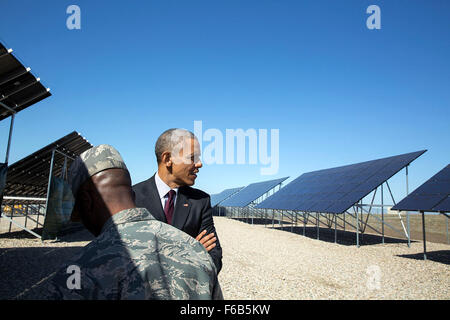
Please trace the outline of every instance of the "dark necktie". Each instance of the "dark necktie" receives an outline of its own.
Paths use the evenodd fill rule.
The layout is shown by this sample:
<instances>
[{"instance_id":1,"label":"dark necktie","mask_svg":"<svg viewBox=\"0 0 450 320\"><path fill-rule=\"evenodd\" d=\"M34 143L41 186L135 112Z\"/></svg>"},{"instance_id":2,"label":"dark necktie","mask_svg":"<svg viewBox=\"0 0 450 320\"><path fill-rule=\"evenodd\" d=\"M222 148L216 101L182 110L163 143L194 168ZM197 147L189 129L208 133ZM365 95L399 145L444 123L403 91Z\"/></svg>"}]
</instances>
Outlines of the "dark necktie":
<instances>
[{"instance_id":1,"label":"dark necktie","mask_svg":"<svg viewBox=\"0 0 450 320\"><path fill-rule=\"evenodd\" d=\"M170 190L168 193L168 198L167 198L165 203L164 210L166 218L168 224L172 224L172 220L174 209L174 202L175 196L176 194L174 190Z\"/></svg>"}]
</instances>

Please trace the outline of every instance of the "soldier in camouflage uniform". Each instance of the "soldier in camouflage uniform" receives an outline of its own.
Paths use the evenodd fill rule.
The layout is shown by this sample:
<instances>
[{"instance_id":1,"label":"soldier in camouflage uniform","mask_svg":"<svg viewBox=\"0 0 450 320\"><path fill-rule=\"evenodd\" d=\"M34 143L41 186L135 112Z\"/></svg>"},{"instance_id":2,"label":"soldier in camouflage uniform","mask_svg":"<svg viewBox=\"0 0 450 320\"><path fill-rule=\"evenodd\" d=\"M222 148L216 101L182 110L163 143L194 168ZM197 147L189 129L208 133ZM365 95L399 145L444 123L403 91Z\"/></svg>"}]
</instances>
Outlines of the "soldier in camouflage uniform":
<instances>
[{"instance_id":1,"label":"soldier in camouflage uniform","mask_svg":"<svg viewBox=\"0 0 450 320\"><path fill-rule=\"evenodd\" d=\"M223 299L215 265L202 244L187 234L169 225L156 220L146 209L134 207L131 181L128 171L119 153L110 145L100 145L86 151L75 160L70 169L69 178L76 201L71 220L81 219L83 223L96 237L70 262L49 278L44 284L45 290L40 292L39 299ZM80 272L78 285L75 272L78 267Z\"/></svg>"}]
</instances>

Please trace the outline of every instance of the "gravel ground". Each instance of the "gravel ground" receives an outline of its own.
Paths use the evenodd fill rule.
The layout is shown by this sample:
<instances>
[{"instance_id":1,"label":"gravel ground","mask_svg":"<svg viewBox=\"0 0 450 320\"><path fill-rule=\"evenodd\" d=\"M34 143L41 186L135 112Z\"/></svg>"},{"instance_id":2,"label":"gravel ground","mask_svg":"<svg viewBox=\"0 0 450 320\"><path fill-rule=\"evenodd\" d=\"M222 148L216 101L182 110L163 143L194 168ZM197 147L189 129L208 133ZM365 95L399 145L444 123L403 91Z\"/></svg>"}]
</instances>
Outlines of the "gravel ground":
<instances>
[{"instance_id":1,"label":"gravel ground","mask_svg":"<svg viewBox=\"0 0 450 320\"><path fill-rule=\"evenodd\" d=\"M448 245L427 242L428 260L422 261L423 242L413 242L410 249L405 243L374 244L362 246L342 245L314 239L297 234L258 225L252 225L242 222L221 217L215 217L216 229L223 248L223 268L219 275L219 279L225 299L401 299L450 299L450 249ZM61 241L41 241L27 236L25 232L18 233L15 238L1 236L0 244L0 299L11 299L53 272L65 261L87 244L92 238L85 230L65 236Z\"/></svg>"},{"instance_id":2,"label":"gravel ground","mask_svg":"<svg viewBox=\"0 0 450 320\"><path fill-rule=\"evenodd\" d=\"M60 239L66 241L54 241L48 240L42 241L23 231L12 233L13 237L2 234L0 240L0 299L13 299L26 290L58 269L65 262L90 242L93 237L86 229L75 233L70 234Z\"/></svg>"},{"instance_id":3,"label":"gravel ground","mask_svg":"<svg viewBox=\"0 0 450 320\"><path fill-rule=\"evenodd\" d=\"M223 248L223 268L219 275L219 279L225 299L406 299L450 299L450 245L427 242L428 260L423 262L423 242L413 242L410 249L403 243L375 244L360 247L337 244L309 238L297 234L258 225L252 225L242 222L221 217L215 217L216 230Z\"/></svg>"}]
</instances>

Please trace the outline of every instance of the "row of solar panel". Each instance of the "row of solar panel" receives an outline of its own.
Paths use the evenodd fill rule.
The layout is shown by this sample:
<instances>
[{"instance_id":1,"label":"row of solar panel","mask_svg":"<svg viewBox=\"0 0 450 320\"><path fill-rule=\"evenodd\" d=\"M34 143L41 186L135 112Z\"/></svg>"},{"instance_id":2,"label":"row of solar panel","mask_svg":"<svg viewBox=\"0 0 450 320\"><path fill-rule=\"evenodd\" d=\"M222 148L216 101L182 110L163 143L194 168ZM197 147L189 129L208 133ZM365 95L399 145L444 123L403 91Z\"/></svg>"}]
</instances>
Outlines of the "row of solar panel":
<instances>
[{"instance_id":1,"label":"row of solar panel","mask_svg":"<svg viewBox=\"0 0 450 320\"><path fill-rule=\"evenodd\" d=\"M211 206L213 207L217 205L229 207L244 207L248 205L266 193L273 189L287 179L288 177L266 181L250 184L245 187L227 189L218 194L211 195Z\"/></svg>"},{"instance_id":2,"label":"row of solar panel","mask_svg":"<svg viewBox=\"0 0 450 320\"><path fill-rule=\"evenodd\" d=\"M218 194L215 194L211 195L211 206L213 207L219 204L234 194L240 191L243 187L239 187L237 188L233 188L224 190Z\"/></svg>"},{"instance_id":3,"label":"row of solar panel","mask_svg":"<svg viewBox=\"0 0 450 320\"><path fill-rule=\"evenodd\" d=\"M294 180L282 189L258 204L255 208L318 212L340 214L346 211L424 153L426 150L425 150L344 166L305 173ZM396 210L419 211L450 211L450 169L447 167L403 200L392 209ZM237 207L244 207L287 178L283 178L249 185L233 195L214 202L214 205Z\"/></svg>"},{"instance_id":4,"label":"row of solar panel","mask_svg":"<svg viewBox=\"0 0 450 320\"><path fill-rule=\"evenodd\" d=\"M279 192L275 194L255 207L260 208L292 210L314 212L319 212L341 214L366 196L380 185L418 157L423 154L426 150L416 152L339 167L306 173L294 180Z\"/></svg>"},{"instance_id":5,"label":"row of solar panel","mask_svg":"<svg viewBox=\"0 0 450 320\"><path fill-rule=\"evenodd\" d=\"M244 207L246 206L280 184L289 177L285 177L283 178L273 180L250 184L241 190L236 194L230 197L221 203L222 206L235 207Z\"/></svg>"},{"instance_id":6,"label":"row of solar panel","mask_svg":"<svg viewBox=\"0 0 450 320\"><path fill-rule=\"evenodd\" d=\"M67 159L66 168L69 168L72 162L71 157L74 158L93 146L88 141L77 132L73 131L67 135L42 148L22 159L8 166L7 173L6 186L4 190L4 195L10 196L33 197L45 197L47 193L48 178L50 173L50 164L54 148L59 151L54 154L52 176L60 176L63 168L64 168L65 156L60 153L61 152L69 156Z\"/></svg>"}]
</instances>

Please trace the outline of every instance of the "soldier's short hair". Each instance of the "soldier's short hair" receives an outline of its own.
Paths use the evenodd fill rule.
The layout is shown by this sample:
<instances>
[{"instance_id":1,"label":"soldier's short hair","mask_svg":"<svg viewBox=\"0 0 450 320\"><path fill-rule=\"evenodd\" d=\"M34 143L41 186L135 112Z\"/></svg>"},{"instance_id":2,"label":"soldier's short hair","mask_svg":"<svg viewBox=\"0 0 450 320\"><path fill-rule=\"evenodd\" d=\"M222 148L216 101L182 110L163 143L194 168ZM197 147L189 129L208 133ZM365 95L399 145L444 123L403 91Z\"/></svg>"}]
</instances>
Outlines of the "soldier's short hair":
<instances>
[{"instance_id":1,"label":"soldier's short hair","mask_svg":"<svg viewBox=\"0 0 450 320\"><path fill-rule=\"evenodd\" d=\"M158 165L162 160L162 153L168 151L172 153L177 147L180 143L184 142L186 138L193 139L197 139L195 135L192 132L185 129L176 128L172 128L163 132L159 137L156 142L155 147L155 153Z\"/></svg>"}]
</instances>

